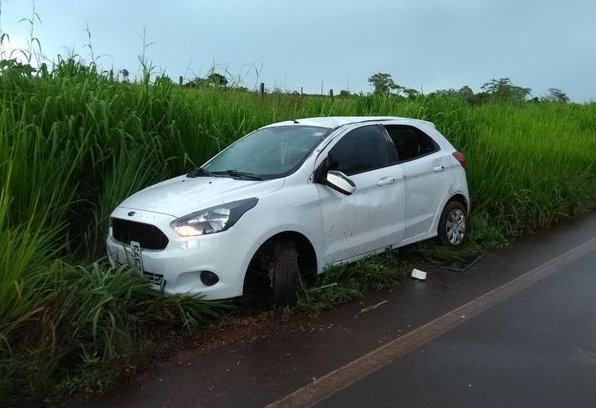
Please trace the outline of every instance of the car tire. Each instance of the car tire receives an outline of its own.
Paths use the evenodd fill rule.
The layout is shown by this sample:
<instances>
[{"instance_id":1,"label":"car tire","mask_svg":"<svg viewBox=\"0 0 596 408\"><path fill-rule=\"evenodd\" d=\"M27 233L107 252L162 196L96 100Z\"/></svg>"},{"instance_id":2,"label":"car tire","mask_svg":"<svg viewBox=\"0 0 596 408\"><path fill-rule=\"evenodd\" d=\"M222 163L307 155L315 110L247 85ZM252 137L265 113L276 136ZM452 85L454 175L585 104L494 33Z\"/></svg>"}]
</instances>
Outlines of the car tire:
<instances>
[{"instance_id":1,"label":"car tire","mask_svg":"<svg viewBox=\"0 0 596 408\"><path fill-rule=\"evenodd\" d=\"M270 275L274 303L278 306L294 305L297 301L297 283L299 271L298 260L298 253L294 242L290 241L280 241L274 245L272 252Z\"/></svg>"},{"instance_id":2,"label":"car tire","mask_svg":"<svg viewBox=\"0 0 596 408\"><path fill-rule=\"evenodd\" d=\"M463 204L457 201L450 201L444 208L439 221L438 228L438 236L440 241L445 245L456 247L462 246L466 238L468 227L468 221L466 208Z\"/></svg>"}]
</instances>

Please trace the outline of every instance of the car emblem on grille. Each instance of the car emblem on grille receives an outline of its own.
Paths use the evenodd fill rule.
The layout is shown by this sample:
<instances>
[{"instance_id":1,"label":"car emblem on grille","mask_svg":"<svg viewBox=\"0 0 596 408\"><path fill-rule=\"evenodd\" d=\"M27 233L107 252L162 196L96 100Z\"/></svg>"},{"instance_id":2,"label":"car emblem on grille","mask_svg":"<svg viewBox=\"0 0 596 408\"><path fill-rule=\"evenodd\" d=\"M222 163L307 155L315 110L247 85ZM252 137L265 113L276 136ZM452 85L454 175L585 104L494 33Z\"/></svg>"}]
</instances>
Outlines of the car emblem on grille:
<instances>
[{"instance_id":1,"label":"car emblem on grille","mask_svg":"<svg viewBox=\"0 0 596 408\"><path fill-rule=\"evenodd\" d=\"M128 216L134 216L135 213L136 212L132 211L128 213Z\"/></svg>"}]
</instances>

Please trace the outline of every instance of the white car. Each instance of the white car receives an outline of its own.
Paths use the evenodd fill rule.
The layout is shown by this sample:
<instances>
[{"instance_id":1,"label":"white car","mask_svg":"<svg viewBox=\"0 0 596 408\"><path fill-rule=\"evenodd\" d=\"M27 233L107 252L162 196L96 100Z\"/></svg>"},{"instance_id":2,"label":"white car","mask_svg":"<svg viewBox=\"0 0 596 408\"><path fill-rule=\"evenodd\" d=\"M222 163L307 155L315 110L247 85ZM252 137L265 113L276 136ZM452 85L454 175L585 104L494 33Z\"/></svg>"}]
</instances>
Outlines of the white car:
<instances>
[{"instance_id":1,"label":"white car","mask_svg":"<svg viewBox=\"0 0 596 408\"><path fill-rule=\"evenodd\" d=\"M141 190L124 201L111 214L107 250L111 265L135 264L140 273L152 279L156 287L167 293L203 294L206 300L239 297L259 281L277 304L290 304L296 301L298 275L321 273L329 265L354 261L363 257L437 236L448 245L461 246L466 233L470 203L465 171L465 159L430 122L400 117L321 117L280 122L258 129L229 146L196 170Z\"/></svg>"}]
</instances>

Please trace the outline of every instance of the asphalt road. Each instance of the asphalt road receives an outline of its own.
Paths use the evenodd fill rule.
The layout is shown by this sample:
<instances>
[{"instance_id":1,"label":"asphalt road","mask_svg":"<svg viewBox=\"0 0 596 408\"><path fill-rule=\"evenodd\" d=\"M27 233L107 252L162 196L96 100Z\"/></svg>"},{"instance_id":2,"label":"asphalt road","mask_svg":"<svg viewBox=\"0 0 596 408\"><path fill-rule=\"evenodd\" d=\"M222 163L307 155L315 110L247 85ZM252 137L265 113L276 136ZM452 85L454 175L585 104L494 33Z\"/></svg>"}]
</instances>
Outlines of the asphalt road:
<instances>
[{"instance_id":1,"label":"asphalt road","mask_svg":"<svg viewBox=\"0 0 596 408\"><path fill-rule=\"evenodd\" d=\"M497 304L469 319L463 315L464 323L450 329L432 341L395 360L316 405L316 407L462 407L471 406L494 407L596 407L596 255L596 243L589 253L556 269L552 273L510 297L504 296Z\"/></svg>"},{"instance_id":2,"label":"asphalt road","mask_svg":"<svg viewBox=\"0 0 596 408\"><path fill-rule=\"evenodd\" d=\"M596 407L596 238L596 214L523 238L510 248L490 254L464 274L429 268L426 281L407 280L391 292L373 294L315 319L264 323L249 330L245 338L207 352L187 350L173 357L147 377L97 398L65 404L69 407L307 407L398 407L438 406L529 407ZM368 306L378 305L375 309L363 313Z\"/></svg>"}]
</instances>

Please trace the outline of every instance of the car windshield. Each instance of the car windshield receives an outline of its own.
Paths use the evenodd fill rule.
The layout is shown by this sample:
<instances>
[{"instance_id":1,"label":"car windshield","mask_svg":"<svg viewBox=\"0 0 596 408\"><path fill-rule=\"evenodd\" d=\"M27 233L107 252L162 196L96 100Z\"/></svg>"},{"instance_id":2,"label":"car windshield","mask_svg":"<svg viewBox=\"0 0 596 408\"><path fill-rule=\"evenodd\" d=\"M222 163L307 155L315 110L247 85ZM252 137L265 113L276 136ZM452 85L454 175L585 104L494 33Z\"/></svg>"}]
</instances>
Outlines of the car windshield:
<instances>
[{"instance_id":1,"label":"car windshield","mask_svg":"<svg viewBox=\"0 0 596 408\"><path fill-rule=\"evenodd\" d=\"M267 127L259 129L239 140L221 152L196 171L194 176L205 175L212 175L255 180L272 179L286 176L296 171L314 149L328 133L331 129L311 126L288 125L284 126Z\"/></svg>"}]
</instances>

